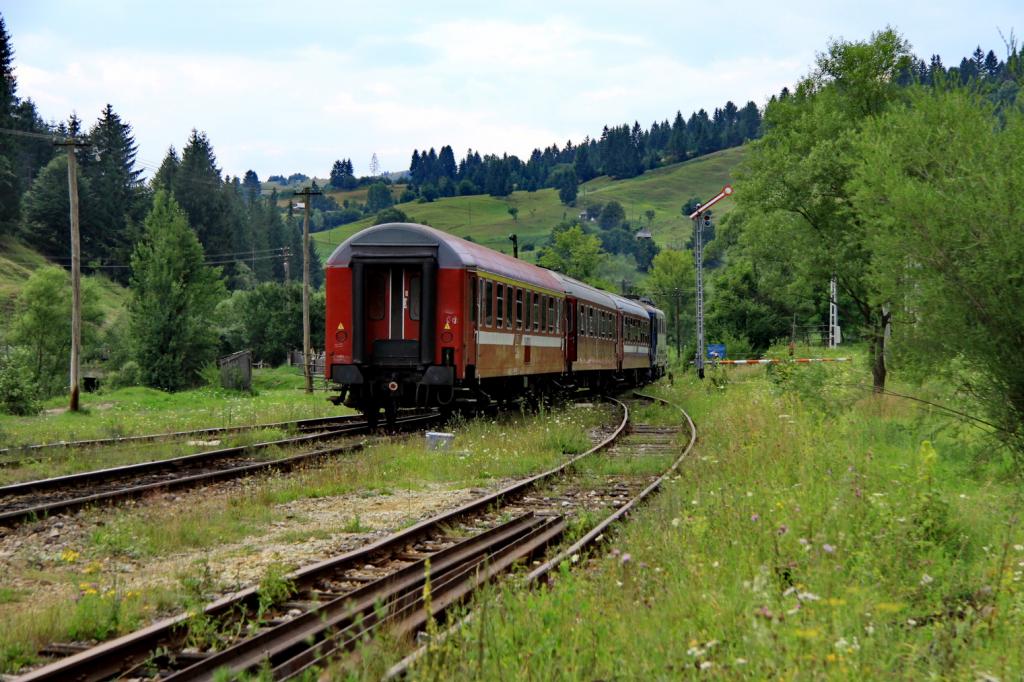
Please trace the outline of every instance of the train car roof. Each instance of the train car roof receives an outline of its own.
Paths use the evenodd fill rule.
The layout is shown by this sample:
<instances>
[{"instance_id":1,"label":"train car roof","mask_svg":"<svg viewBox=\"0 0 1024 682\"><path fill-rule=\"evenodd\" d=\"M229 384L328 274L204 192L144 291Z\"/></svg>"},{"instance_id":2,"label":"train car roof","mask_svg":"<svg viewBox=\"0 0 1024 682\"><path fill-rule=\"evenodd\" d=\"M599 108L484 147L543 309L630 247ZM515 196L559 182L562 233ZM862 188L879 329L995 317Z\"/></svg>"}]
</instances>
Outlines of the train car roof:
<instances>
[{"instance_id":1,"label":"train car roof","mask_svg":"<svg viewBox=\"0 0 1024 682\"><path fill-rule=\"evenodd\" d=\"M561 291L561 284L554 272L431 227L412 223L386 223L365 229L352 236L338 246L327 261L327 267L348 267L353 256L384 259L398 255L405 257L436 257L439 268L455 269L473 268L556 291Z\"/></svg>"},{"instance_id":2,"label":"train car roof","mask_svg":"<svg viewBox=\"0 0 1024 682\"><path fill-rule=\"evenodd\" d=\"M664 312L660 309L653 305L644 301L637 301L638 304L642 306L648 311L654 314L659 317L664 317Z\"/></svg>"},{"instance_id":3,"label":"train car roof","mask_svg":"<svg viewBox=\"0 0 1024 682\"><path fill-rule=\"evenodd\" d=\"M635 300L616 295L613 295L617 306L620 311L626 312L646 318L649 318L649 311L643 304Z\"/></svg>"},{"instance_id":4,"label":"train car roof","mask_svg":"<svg viewBox=\"0 0 1024 682\"><path fill-rule=\"evenodd\" d=\"M616 306L613 295L561 273L551 272L561 283L562 290L568 295L584 301L597 304L614 309Z\"/></svg>"}]
</instances>

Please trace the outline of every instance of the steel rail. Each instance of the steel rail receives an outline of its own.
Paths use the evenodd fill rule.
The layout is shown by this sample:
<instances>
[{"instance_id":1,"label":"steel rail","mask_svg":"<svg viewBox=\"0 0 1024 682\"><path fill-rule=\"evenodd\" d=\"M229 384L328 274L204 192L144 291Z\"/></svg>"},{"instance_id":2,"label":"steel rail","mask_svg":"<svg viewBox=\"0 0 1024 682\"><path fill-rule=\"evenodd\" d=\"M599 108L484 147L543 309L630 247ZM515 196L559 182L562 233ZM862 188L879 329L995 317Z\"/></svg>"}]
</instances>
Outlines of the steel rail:
<instances>
[{"instance_id":1,"label":"steel rail","mask_svg":"<svg viewBox=\"0 0 1024 682\"><path fill-rule=\"evenodd\" d=\"M11 453L22 453L61 448L71 449L123 444L135 442L147 442L165 440L172 440L177 438L219 435L265 429L291 429L306 430L334 424L341 424L363 420L362 414L302 419L270 423L206 428L174 432L71 441L59 441L47 443L8 446L0 449L0 455ZM0 459L0 466L10 466L12 462Z\"/></svg>"},{"instance_id":2,"label":"steel rail","mask_svg":"<svg viewBox=\"0 0 1024 682\"><path fill-rule=\"evenodd\" d=\"M634 392L634 397L659 402L674 407L683 415L690 430L690 440L681 453L665 471L635 497L603 520L596 526L569 547L564 549L525 576L524 582L531 587L545 581L552 571L559 567L562 563L600 541L610 526L627 515L647 497L659 489L666 479L677 470L679 466L692 450L697 440L697 430L689 414L678 406L662 398ZM465 628L474 618L475 612L471 612L435 636L430 644L419 647L389 669L385 675L384 680L392 680L405 676L411 667L425 655L431 646L435 646Z\"/></svg>"},{"instance_id":3,"label":"steel rail","mask_svg":"<svg viewBox=\"0 0 1024 682\"><path fill-rule=\"evenodd\" d=\"M283 458L234 466L101 492L62 499L0 512L0 526L11 525L62 512L72 511L92 505L139 497L154 492L187 488L242 477L269 470L289 470L310 460L361 449L361 443L314 450ZM105 481L109 482L133 476L175 471L247 454L274 446L287 446L330 439L367 430L368 424L353 424L340 429L286 439L204 452L165 460L159 460L16 484L0 487L0 505L3 497L10 497ZM414 426L437 418L435 414L404 418L398 422L405 427Z\"/></svg>"},{"instance_id":4,"label":"steel rail","mask_svg":"<svg viewBox=\"0 0 1024 682\"><path fill-rule=\"evenodd\" d=\"M464 576L467 567L476 567L486 558L503 548L517 545L517 541L525 537L532 537L538 529L548 530L555 520L535 517L529 514L443 550L430 558L429 574L425 560L419 561L350 593L338 597L329 602L255 636L215 653L185 669L162 678L166 681L207 679L217 670L226 670L233 674L239 674L282 656L288 657L276 665L290 664L296 671L333 650L331 643L333 630L340 628L342 632L355 626L364 628L387 620L376 615L381 604L387 609L420 597L429 577L432 594L437 594L438 587L451 585L451 575ZM303 649L319 645L315 656L304 655ZM300 651L288 656L297 646Z\"/></svg>"},{"instance_id":5,"label":"steel rail","mask_svg":"<svg viewBox=\"0 0 1024 682\"><path fill-rule=\"evenodd\" d=\"M622 408L622 419L614 431L597 445L557 466L419 523L401 531L364 546L293 571L287 577L300 590L308 588L318 580L367 563L369 558L397 550L459 520L482 512L508 498L519 495L540 483L563 474L582 459L606 448L625 432L629 418L628 407L619 400L608 399ZM184 613L159 620L145 628L72 655L17 677L18 682L59 681L69 680L89 682L107 679L147 660L156 649L178 639L192 616ZM252 609L260 597L255 586L221 597L204 608L204 616L217 619L231 611Z\"/></svg>"}]
</instances>

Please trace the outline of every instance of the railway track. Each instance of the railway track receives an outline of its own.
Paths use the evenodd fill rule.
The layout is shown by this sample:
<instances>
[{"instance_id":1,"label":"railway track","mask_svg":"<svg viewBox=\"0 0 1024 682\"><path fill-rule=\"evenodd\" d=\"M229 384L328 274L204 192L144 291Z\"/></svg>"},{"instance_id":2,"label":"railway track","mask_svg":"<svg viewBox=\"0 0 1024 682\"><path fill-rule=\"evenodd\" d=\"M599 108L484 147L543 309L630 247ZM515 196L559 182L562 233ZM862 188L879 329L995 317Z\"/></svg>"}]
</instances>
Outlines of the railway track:
<instances>
[{"instance_id":1,"label":"railway track","mask_svg":"<svg viewBox=\"0 0 1024 682\"><path fill-rule=\"evenodd\" d=\"M697 434L687 416L692 435L684 450L674 443L680 429L634 425L630 433L628 409L622 402L623 417L614 432L596 446L556 467L425 521L366 546L295 571L288 576L289 596L268 608L261 608L258 588L251 588L211 603L201 614L183 614L157 622L142 630L93 647L60 643L43 652L60 658L17 679L27 681L132 679L197 680L260 670L272 679L291 679L352 648L370 632L383 626L399 636L414 634L452 605L464 602L476 588L558 542L567 530L571 514L602 509L608 514L577 541L530 573L528 580L536 583L565 557L596 542L613 522L622 518L666 479L692 447ZM588 476L598 482L592 486L576 474L601 451L610 458L663 457L672 462L660 475ZM197 642L196 631L210 633L209 622L220 623L213 638ZM397 676L416 660L416 653L391 670Z\"/></svg>"},{"instance_id":2,"label":"railway track","mask_svg":"<svg viewBox=\"0 0 1024 682\"><path fill-rule=\"evenodd\" d=\"M259 454L273 448L292 447L326 441L367 432L371 430L366 420L344 418L343 422L318 431L284 439L207 451L195 454L13 484L0 487L0 526L12 525L58 513L73 511L88 506L136 498L155 492L187 488L250 475L269 470L285 471L318 458L359 449L361 444L351 443L315 449L279 459L260 459ZM435 413L400 418L397 425L401 429L416 428L439 418Z\"/></svg>"},{"instance_id":3,"label":"railway track","mask_svg":"<svg viewBox=\"0 0 1024 682\"><path fill-rule=\"evenodd\" d=\"M215 427L192 430L107 438L52 442L48 443L11 446L0 448L0 467L11 467L18 466L28 459L38 459L37 455L50 451L62 449L79 449L174 440L187 438L198 439L269 429L278 429L291 432L304 433L338 427L363 421L363 417L357 414L352 415L321 417L269 423L253 424L225 427Z\"/></svg>"}]
</instances>

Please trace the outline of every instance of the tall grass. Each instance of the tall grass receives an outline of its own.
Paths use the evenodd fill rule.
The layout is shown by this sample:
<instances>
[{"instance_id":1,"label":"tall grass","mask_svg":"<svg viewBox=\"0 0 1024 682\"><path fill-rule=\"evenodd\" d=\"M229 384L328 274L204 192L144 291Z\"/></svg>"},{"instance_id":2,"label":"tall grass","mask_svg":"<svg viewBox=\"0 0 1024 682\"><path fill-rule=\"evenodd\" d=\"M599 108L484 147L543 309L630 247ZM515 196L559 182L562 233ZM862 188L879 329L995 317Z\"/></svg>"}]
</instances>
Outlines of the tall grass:
<instances>
[{"instance_id":1,"label":"tall grass","mask_svg":"<svg viewBox=\"0 0 1024 682\"><path fill-rule=\"evenodd\" d=\"M592 560L585 571L562 572L551 588L529 593L508 589L459 636L436 649L413 676L428 679L670 679L708 677L727 679L903 678L1018 679L1024 674L1024 650L1018 640L1024 621L1024 534L1019 481L1008 480L999 465L979 466L976 461L992 444L950 425L946 418L900 403L827 388L837 377L819 368L783 383L761 370L716 384L677 379L676 388L661 390L690 409L702 433L697 451L662 494L621 531L610 552Z\"/></svg>"}]
</instances>

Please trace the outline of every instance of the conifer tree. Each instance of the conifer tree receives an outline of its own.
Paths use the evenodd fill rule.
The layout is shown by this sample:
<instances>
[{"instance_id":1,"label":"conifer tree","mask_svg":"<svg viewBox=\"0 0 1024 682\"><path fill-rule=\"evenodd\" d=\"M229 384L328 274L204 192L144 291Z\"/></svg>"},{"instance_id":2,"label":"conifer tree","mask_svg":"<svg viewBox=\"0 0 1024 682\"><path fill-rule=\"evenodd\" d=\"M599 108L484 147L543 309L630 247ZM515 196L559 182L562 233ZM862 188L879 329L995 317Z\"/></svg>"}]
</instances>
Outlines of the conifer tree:
<instances>
[{"instance_id":1,"label":"conifer tree","mask_svg":"<svg viewBox=\"0 0 1024 682\"><path fill-rule=\"evenodd\" d=\"M142 221L145 202L140 170L135 167L137 149L130 124L124 122L108 103L88 135L91 146L84 155L81 174L89 179L93 196L93 213L90 217L90 227L98 233L93 236L100 251L98 255L101 259L125 262L130 255L134 238L134 226ZM123 274L122 281L127 282L127 273L115 272L115 276Z\"/></svg>"},{"instance_id":2,"label":"conifer tree","mask_svg":"<svg viewBox=\"0 0 1024 682\"><path fill-rule=\"evenodd\" d=\"M252 205L258 200L261 195L262 189L261 183L256 172L250 169L246 171L242 183L244 189L243 196L248 205Z\"/></svg>"},{"instance_id":3,"label":"conifer tree","mask_svg":"<svg viewBox=\"0 0 1024 682\"><path fill-rule=\"evenodd\" d=\"M188 217L188 221L196 233L205 251L212 254L223 254L232 252L232 231L230 227L227 203L222 192L222 181L212 146L206 134L193 129L188 142L182 153L180 165L174 175L172 186L175 199Z\"/></svg>"},{"instance_id":4,"label":"conifer tree","mask_svg":"<svg viewBox=\"0 0 1024 682\"><path fill-rule=\"evenodd\" d=\"M198 383L201 368L216 358L218 335L210 320L216 306L225 293L219 269L205 265L203 248L188 224L187 216L169 192L159 189L154 197L152 210L145 220L145 231L132 256L132 297L129 304L129 330L133 355L139 367L144 385L167 390L180 390Z\"/></svg>"},{"instance_id":5,"label":"conifer tree","mask_svg":"<svg viewBox=\"0 0 1024 682\"><path fill-rule=\"evenodd\" d=\"M168 191L173 191L174 179L180 165L180 159L173 145L169 148L160 166L151 181L151 186L153 190L162 189Z\"/></svg>"},{"instance_id":6,"label":"conifer tree","mask_svg":"<svg viewBox=\"0 0 1024 682\"><path fill-rule=\"evenodd\" d=\"M24 241L48 258L64 262L70 255L69 205L67 157L62 154L55 157L40 173L23 199L23 224L19 235ZM90 178L81 173L78 178L78 187L82 262L87 266L90 261L105 258L105 253L101 230L97 229L94 219L99 213L94 197Z\"/></svg>"}]
</instances>

